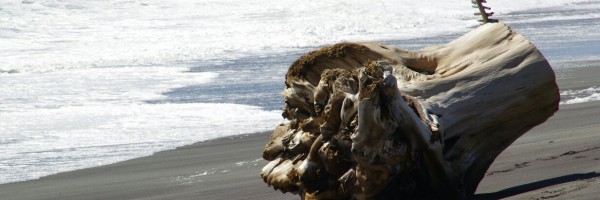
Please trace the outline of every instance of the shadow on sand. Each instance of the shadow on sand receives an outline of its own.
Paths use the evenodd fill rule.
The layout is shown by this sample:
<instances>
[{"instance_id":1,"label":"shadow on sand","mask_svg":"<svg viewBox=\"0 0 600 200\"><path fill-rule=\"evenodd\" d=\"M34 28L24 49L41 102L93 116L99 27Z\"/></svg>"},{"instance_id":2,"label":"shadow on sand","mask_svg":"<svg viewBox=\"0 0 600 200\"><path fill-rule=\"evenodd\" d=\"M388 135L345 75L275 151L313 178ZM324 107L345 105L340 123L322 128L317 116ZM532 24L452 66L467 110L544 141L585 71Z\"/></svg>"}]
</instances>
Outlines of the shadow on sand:
<instances>
[{"instance_id":1,"label":"shadow on sand","mask_svg":"<svg viewBox=\"0 0 600 200\"><path fill-rule=\"evenodd\" d=\"M475 194L472 199L479 200L484 200L501 199L532 191L546 187L575 181L589 179L593 178L600 177L600 173L594 172L584 173L573 174L552 178L535 182L517 186L505 189L497 192L480 194Z\"/></svg>"}]
</instances>

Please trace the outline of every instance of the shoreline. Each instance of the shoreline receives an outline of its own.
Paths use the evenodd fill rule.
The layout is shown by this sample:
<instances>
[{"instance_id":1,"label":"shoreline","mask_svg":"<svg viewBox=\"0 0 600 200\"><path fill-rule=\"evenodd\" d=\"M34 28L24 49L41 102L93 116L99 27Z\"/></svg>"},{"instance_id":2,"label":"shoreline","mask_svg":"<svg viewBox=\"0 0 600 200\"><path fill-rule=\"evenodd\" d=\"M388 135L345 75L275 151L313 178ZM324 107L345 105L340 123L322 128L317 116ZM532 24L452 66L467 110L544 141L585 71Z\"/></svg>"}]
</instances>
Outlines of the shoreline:
<instances>
[{"instance_id":1,"label":"shoreline","mask_svg":"<svg viewBox=\"0 0 600 200\"><path fill-rule=\"evenodd\" d=\"M44 199L189 199L295 199L291 194L282 194L266 186L260 177L260 169L268 162L261 159L262 148L268 139L271 133L264 132L214 139L159 152L152 155L102 166L60 173L43 177L38 179L0 185L0 197L9 200Z\"/></svg>"},{"instance_id":2,"label":"shoreline","mask_svg":"<svg viewBox=\"0 0 600 200\"><path fill-rule=\"evenodd\" d=\"M283 194L268 187L260 177L260 169L269 162L261 159L261 152L269 137L270 132L258 133L227 137L201 142L155 153L153 155L102 166L61 173L31 180L0 185L0 196L8 200L47 199L299 199L299 195ZM600 101L561 105L559 111L547 121L526 133L505 150L492 164L478 188L475 199L489 199L506 198L511 199L534 198L580 198L587 199L600 194L600 125ZM569 68L561 68L557 82L561 91L583 89L600 85L600 81L594 76L600 73L600 62L594 62L587 67Z\"/></svg>"},{"instance_id":3,"label":"shoreline","mask_svg":"<svg viewBox=\"0 0 600 200\"><path fill-rule=\"evenodd\" d=\"M28 181L0 184L0 196L8 200L47 199L257 199L299 199L299 195L283 194L267 186L260 177L260 169L269 162L261 159L262 150L271 132L263 132L210 140L155 153L153 155L102 166L60 173ZM475 199L496 199L551 198L555 197L588 199L598 194L600 190L600 134L595 130L600 130L600 118L594 120L593 116L600 115L600 102L590 102L578 104L563 105L559 111L545 123L533 129L517 140L500 155L491 166L477 189Z\"/></svg>"}]
</instances>

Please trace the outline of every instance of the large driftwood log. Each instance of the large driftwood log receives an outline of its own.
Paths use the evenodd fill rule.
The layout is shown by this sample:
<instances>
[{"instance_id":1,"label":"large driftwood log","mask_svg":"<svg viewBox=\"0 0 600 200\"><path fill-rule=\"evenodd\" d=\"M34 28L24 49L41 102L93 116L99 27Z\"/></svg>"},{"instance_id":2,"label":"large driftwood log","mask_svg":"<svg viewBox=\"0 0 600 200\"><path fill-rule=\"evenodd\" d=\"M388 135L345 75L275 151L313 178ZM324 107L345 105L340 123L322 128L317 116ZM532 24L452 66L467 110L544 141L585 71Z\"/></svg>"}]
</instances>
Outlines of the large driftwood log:
<instances>
[{"instance_id":1,"label":"large driftwood log","mask_svg":"<svg viewBox=\"0 0 600 200\"><path fill-rule=\"evenodd\" d=\"M558 109L559 95L553 71L541 53L526 39L513 31L506 24L486 24L445 45L428 47L418 51L408 51L375 43L342 43L308 53L293 63L286 76L286 87L283 93L285 104L283 116L291 121L276 128L263 152L263 158L271 162L262 169L261 175L266 183L278 190L298 194L304 199L392 199L407 198L430 199L464 199L473 194L487 169L500 153L525 132L549 118Z\"/></svg>"}]
</instances>

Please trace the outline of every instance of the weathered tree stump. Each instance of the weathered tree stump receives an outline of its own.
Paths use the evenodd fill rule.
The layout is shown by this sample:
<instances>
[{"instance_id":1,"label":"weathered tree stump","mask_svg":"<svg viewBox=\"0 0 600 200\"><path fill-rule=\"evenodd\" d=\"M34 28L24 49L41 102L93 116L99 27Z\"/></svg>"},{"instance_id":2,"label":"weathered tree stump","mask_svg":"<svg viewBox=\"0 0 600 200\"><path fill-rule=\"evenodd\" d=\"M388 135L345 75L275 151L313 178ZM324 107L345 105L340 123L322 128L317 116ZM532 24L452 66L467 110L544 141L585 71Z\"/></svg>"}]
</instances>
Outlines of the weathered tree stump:
<instances>
[{"instance_id":1,"label":"weathered tree stump","mask_svg":"<svg viewBox=\"0 0 600 200\"><path fill-rule=\"evenodd\" d=\"M511 30L507 25L501 23L484 25L445 45L428 47L417 51L408 51L375 43L341 43L308 53L293 63L286 76L286 87L283 93L285 104L283 116L291 121L276 128L263 152L263 158L270 161L262 170L261 175L265 182L275 189L300 195L304 199L465 199L474 193L484 174L496 157L526 131L543 122L558 110L559 94L553 71L543 56L527 39Z\"/></svg>"}]
</instances>

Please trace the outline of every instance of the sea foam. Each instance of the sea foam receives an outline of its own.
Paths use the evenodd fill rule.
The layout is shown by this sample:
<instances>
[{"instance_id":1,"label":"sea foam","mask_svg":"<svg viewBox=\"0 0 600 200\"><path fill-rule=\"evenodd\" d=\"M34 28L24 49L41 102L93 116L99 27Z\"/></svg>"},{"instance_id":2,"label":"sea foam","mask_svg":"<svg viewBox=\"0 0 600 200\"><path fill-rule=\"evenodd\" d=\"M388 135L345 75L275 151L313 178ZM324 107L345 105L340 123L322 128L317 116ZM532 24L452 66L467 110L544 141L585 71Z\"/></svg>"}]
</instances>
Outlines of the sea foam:
<instances>
[{"instance_id":1,"label":"sea foam","mask_svg":"<svg viewBox=\"0 0 600 200\"><path fill-rule=\"evenodd\" d=\"M1 113L0 130L3 134L0 147L0 174L3 174L0 183L12 182L31 179L60 172L96 166L148 155L158 150L162 150L184 145L194 142L270 129L283 121L279 111L265 111L258 107L232 104L221 104L194 103L190 104L137 104L117 106L111 105L70 106L52 109L37 109L24 112Z\"/></svg>"},{"instance_id":2,"label":"sea foam","mask_svg":"<svg viewBox=\"0 0 600 200\"><path fill-rule=\"evenodd\" d=\"M33 0L26 3L18 1L6 2L1 5L0 22L0 54L3 58L0 62L0 70L40 71L122 65L148 65L214 58L236 57L250 53L282 51L300 47L309 47L345 41L404 39L460 32L477 25L470 2L462 0L436 1L434 6L430 1L406 0L380 1L357 0L351 1L301 1L295 0L267 1L209 0L202 1L188 0L161 1L155 0L138 1L122 0L100 1L69 1ZM576 3L584 0L536 0L514 3L508 0L494 0L489 3L497 14L529 9L549 7Z\"/></svg>"},{"instance_id":3,"label":"sea foam","mask_svg":"<svg viewBox=\"0 0 600 200\"><path fill-rule=\"evenodd\" d=\"M284 52L312 49L319 46L344 41L394 40L429 37L451 33L460 33L478 25L469 1L455 0L431 2L415 0L371 1L365 0L343 1L307 1L291 0L269 1L205 0L140 1L122 0L99 1L53 0L3 1L0 11L0 103L0 183L28 180L55 173L112 163L195 142L220 137L270 130L283 120L277 108L280 104L278 95L288 63L267 63L262 55L280 55ZM584 0L534 0L515 3L508 0L491 0L489 4L498 15L532 9L549 10L566 5L585 11L588 20L597 17L586 11L600 6ZM534 41L544 41L549 35L568 36L574 33L549 28L536 32L539 20L515 15L516 25L532 23L530 35ZM554 13L542 19L558 21L562 18L575 18ZM579 31L577 36L583 38L597 38L595 32ZM266 99L258 95L268 95L268 105L257 103ZM594 98L581 94L575 98ZM247 57L260 57L252 61ZM542 42L542 47L551 46ZM552 50L543 53L552 55Z\"/></svg>"},{"instance_id":4,"label":"sea foam","mask_svg":"<svg viewBox=\"0 0 600 200\"><path fill-rule=\"evenodd\" d=\"M594 101L600 101L600 86L594 86L585 89L579 90L569 90L563 91L559 94L561 94L561 100L560 104L569 104L582 103Z\"/></svg>"}]
</instances>

